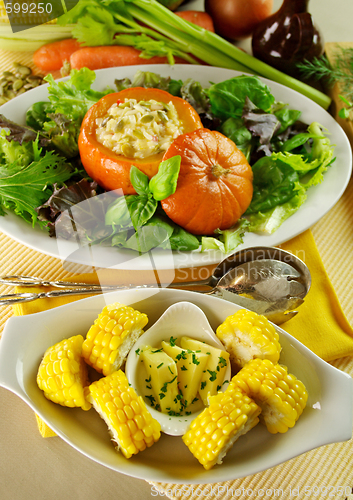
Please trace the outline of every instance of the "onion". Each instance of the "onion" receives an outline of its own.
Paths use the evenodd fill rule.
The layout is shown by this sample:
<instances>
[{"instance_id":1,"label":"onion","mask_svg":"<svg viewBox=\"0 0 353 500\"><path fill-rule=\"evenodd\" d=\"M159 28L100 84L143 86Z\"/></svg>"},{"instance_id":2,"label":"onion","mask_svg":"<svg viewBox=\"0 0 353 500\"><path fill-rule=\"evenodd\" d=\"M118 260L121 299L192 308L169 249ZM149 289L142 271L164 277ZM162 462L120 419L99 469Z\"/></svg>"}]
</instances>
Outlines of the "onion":
<instances>
[{"instance_id":1,"label":"onion","mask_svg":"<svg viewBox=\"0 0 353 500\"><path fill-rule=\"evenodd\" d=\"M273 0L205 0L205 11L212 17L216 33L232 41L239 40L250 37L258 24L272 13L273 4Z\"/></svg>"}]
</instances>

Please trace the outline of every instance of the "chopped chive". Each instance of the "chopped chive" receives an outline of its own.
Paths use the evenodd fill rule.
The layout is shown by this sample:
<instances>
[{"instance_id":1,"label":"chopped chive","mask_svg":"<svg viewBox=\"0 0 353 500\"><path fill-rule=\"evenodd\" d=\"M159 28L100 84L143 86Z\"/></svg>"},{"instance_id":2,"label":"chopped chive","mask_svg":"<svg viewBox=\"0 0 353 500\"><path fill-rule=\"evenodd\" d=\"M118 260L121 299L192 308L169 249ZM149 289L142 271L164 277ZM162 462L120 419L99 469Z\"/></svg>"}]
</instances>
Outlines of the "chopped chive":
<instances>
[{"instance_id":1,"label":"chopped chive","mask_svg":"<svg viewBox=\"0 0 353 500\"><path fill-rule=\"evenodd\" d=\"M200 364L200 362L197 358L195 354L193 352L192 359L193 364L198 365Z\"/></svg>"},{"instance_id":2,"label":"chopped chive","mask_svg":"<svg viewBox=\"0 0 353 500\"><path fill-rule=\"evenodd\" d=\"M215 371L207 370L210 374L211 376L209 380L212 382L216 380L217 376L216 372Z\"/></svg>"},{"instance_id":3,"label":"chopped chive","mask_svg":"<svg viewBox=\"0 0 353 500\"><path fill-rule=\"evenodd\" d=\"M178 339L171 336L169 341L171 346L175 346L176 344L176 340Z\"/></svg>"}]
</instances>

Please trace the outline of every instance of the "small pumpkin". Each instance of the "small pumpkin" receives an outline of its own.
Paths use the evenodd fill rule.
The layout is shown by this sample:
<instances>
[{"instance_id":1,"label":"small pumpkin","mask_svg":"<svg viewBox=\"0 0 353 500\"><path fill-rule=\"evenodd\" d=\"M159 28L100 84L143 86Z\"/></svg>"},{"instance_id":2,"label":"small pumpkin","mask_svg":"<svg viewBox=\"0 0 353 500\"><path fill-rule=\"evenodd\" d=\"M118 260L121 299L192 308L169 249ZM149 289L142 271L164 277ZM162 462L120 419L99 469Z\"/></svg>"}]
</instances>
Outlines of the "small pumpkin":
<instances>
[{"instance_id":1,"label":"small pumpkin","mask_svg":"<svg viewBox=\"0 0 353 500\"><path fill-rule=\"evenodd\" d=\"M182 135L175 139L164 155L163 161L175 155L181 155L181 166L175 193L161 201L162 207L166 213L174 222L195 235L212 235L216 229L224 230L232 227L246 210L251 202L253 191L253 177L252 170L244 155L237 147L235 143L219 132L209 130L204 128Z\"/></svg>"},{"instance_id":2,"label":"small pumpkin","mask_svg":"<svg viewBox=\"0 0 353 500\"><path fill-rule=\"evenodd\" d=\"M136 87L131 87L118 92L106 95L90 108L86 114L82 123L78 141L78 145L82 163L88 175L96 181L99 185L108 190L122 189L124 194L136 194L130 180L130 168L134 165L151 178L158 172L159 165L163 158L164 152L152 155L142 159L131 158L117 154L99 142L96 137L96 119L104 117L109 109L115 102L127 99L135 99L139 102L153 100L167 104L172 102L183 125L183 133L193 131L203 126L198 114L192 106L184 100L160 89Z\"/></svg>"}]
</instances>

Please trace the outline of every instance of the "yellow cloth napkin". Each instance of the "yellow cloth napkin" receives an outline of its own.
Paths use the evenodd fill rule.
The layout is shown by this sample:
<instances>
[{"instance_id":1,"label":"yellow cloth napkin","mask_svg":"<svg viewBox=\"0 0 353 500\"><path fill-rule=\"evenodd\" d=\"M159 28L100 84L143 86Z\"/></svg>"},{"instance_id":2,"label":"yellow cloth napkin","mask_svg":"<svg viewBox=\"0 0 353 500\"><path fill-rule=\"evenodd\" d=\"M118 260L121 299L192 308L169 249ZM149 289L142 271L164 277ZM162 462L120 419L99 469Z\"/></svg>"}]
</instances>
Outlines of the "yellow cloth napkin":
<instances>
[{"instance_id":1,"label":"yellow cloth napkin","mask_svg":"<svg viewBox=\"0 0 353 500\"><path fill-rule=\"evenodd\" d=\"M299 313L287 323L280 326L297 339L325 361L331 361L346 356L353 356L353 328L348 322L342 309L335 291L326 272L311 231L308 230L280 246L305 261L311 273L312 279L312 286L302 305L298 308Z\"/></svg>"},{"instance_id":2,"label":"yellow cloth napkin","mask_svg":"<svg viewBox=\"0 0 353 500\"><path fill-rule=\"evenodd\" d=\"M344 314L334 289L324 268L311 231L307 230L300 235L281 245L282 249L289 251L303 260L308 266L312 276L312 286L304 302L299 309L299 313L288 322L283 324L282 328L296 338L324 360L329 361L343 357L353 355L353 331ZM13 304L14 315L23 315L35 313L81 299L87 295L42 299L27 303ZM123 272L107 270L98 272L101 282L119 284L148 282L151 277L148 273L141 273ZM97 274L93 273L76 276L72 281L90 282L99 282ZM45 437L55 435L38 416L40 433ZM41 287L17 287L15 291L31 291L36 292L40 291ZM182 281L181 276L184 280L190 277L175 271L175 281ZM214 266L209 266L210 272ZM192 274L197 276L197 272Z\"/></svg>"}]
</instances>

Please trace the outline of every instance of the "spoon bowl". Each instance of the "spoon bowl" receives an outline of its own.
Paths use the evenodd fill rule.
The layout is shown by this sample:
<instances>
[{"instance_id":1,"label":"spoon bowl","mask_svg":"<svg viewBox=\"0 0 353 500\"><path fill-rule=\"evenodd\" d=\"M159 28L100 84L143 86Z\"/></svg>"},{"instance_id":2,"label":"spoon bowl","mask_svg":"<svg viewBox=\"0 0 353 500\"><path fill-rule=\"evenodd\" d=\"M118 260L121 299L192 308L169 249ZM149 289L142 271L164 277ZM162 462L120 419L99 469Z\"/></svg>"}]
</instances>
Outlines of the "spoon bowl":
<instances>
[{"instance_id":1,"label":"spoon bowl","mask_svg":"<svg viewBox=\"0 0 353 500\"><path fill-rule=\"evenodd\" d=\"M276 324L281 324L293 317L297 314L296 308L302 304L311 286L311 277L309 269L304 262L290 252L274 247L254 247L236 252L226 258L218 264L210 276L205 281L176 283L172 287L207 287L211 289L200 293L212 294L263 315Z\"/></svg>"}]
</instances>

